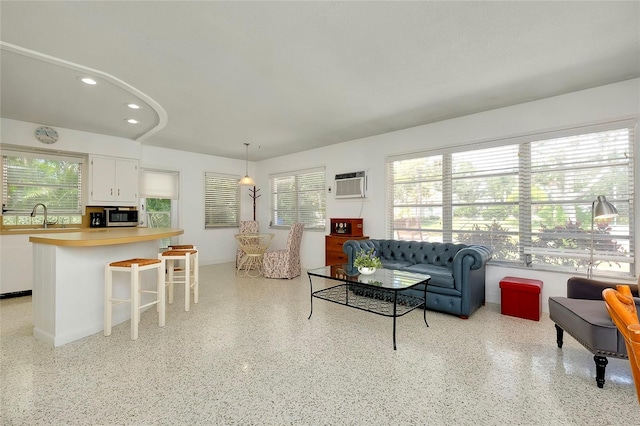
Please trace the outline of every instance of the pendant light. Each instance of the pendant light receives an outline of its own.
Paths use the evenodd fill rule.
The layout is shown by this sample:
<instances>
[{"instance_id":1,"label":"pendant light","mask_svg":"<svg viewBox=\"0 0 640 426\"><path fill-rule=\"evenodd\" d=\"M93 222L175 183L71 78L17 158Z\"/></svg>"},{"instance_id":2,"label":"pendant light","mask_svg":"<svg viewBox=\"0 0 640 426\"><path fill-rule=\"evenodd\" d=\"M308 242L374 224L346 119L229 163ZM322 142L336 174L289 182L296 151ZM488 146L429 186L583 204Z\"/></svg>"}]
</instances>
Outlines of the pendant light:
<instances>
[{"instance_id":1,"label":"pendant light","mask_svg":"<svg viewBox=\"0 0 640 426\"><path fill-rule=\"evenodd\" d=\"M246 169L245 176L239 180L239 185L248 186L255 186L255 182L254 181L248 174L248 151L249 143L243 143L246 147Z\"/></svg>"}]
</instances>

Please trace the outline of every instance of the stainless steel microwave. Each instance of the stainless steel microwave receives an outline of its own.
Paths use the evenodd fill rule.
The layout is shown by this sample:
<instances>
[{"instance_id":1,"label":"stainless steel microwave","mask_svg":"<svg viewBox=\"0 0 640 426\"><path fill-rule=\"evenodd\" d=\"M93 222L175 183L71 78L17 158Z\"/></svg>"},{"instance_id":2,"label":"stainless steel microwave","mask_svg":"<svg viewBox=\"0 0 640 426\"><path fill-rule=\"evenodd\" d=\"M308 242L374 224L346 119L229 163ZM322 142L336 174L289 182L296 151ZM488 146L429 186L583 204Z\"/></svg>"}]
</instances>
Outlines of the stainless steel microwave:
<instances>
[{"instance_id":1,"label":"stainless steel microwave","mask_svg":"<svg viewBox=\"0 0 640 426\"><path fill-rule=\"evenodd\" d=\"M133 227L138 226L138 211L134 210L114 208L108 208L104 210L105 226L110 227Z\"/></svg>"}]
</instances>

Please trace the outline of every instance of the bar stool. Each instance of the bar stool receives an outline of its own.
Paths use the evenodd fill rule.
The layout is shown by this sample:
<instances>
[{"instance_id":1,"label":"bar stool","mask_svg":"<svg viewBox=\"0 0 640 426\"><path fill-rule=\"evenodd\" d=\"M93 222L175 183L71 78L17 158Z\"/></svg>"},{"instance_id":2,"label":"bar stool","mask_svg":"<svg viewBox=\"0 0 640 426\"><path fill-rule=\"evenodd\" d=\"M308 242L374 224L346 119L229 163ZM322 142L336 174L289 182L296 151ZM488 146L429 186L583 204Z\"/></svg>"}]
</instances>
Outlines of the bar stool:
<instances>
[{"instance_id":1,"label":"bar stool","mask_svg":"<svg viewBox=\"0 0 640 426\"><path fill-rule=\"evenodd\" d=\"M158 259L135 258L121 261L116 261L106 264L105 269L105 298L104 321L104 336L110 336L112 329L112 311L114 306L123 303L130 303L131 321L131 339L135 341L138 337L138 327L140 319L140 313L143 308L156 304L159 312L159 327L165 327L165 285L164 260ZM130 299L120 299L114 298L112 293L113 281L113 272L122 271L130 273ZM156 290L143 290L140 286L140 272L153 269L157 269L157 281ZM156 300L140 306L140 293L149 293L156 294Z\"/></svg>"},{"instance_id":2,"label":"bar stool","mask_svg":"<svg viewBox=\"0 0 640 426\"><path fill-rule=\"evenodd\" d=\"M169 245L168 248L170 250L197 250L197 246L190 244L184 244L182 245ZM184 267L177 262L173 262L173 269L174 275L177 273L183 275L184 273ZM193 276L195 269L195 262L198 258L194 255L190 256L191 263L190 270ZM172 304L173 302L173 288L171 288L170 300L169 303Z\"/></svg>"},{"instance_id":3,"label":"bar stool","mask_svg":"<svg viewBox=\"0 0 640 426\"><path fill-rule=\"evenodd\" d=\"M187 244L185 245L169 245L168 248L170 250L197 250L197 247L195 245ZM183 270L182 266L174 264L174 273L177 271L183 271ZM191 255L191 270L193 273L194 269L194 261L195 257Z\"/></svg>"},{"instance_id":4,"label":"bar stool","mask_svg":"<svg viewBox=\"0 0 640 426\"><path fill-rule=\"evenodd\" d=\"M198 252L194 245L189 247L184 245L182 246L170 246L170 249L158 255L158 258L166 261L166 268L167 276L165 280L166 284L169 288L169 295L168 300L171 305L173 302L174 283L185 284L185 312L190 310L191 289L193 289L194 295L194 303L198 303L199 293L199 269ZM184 261L184 266L176 266L176 261Z\"/></svg>"}]
</instances>

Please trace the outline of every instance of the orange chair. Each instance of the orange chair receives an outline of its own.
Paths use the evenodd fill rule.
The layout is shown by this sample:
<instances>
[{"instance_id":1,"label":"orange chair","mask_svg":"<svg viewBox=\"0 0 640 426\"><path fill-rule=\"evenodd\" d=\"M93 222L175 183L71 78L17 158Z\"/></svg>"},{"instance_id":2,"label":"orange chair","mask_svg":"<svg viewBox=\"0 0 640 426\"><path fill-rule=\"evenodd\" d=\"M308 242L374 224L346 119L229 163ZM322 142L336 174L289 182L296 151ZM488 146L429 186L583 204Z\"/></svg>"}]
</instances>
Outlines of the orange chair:
<instances>
[{"instance_id":1,"label":"orange chair","mask_svg":"<svg viewBox=\"0 0 640 426\"><path fill-rule=\"evenodd\" d=\"M636 306L629 286L625 285L618 285L616 290L611 288L603 290L602 294L605 301L605 305L614 323L620 332L624 337L633 376L635 384L638 401L640 404L640 324L638 319Z\"/></svg>"}]
</instances>

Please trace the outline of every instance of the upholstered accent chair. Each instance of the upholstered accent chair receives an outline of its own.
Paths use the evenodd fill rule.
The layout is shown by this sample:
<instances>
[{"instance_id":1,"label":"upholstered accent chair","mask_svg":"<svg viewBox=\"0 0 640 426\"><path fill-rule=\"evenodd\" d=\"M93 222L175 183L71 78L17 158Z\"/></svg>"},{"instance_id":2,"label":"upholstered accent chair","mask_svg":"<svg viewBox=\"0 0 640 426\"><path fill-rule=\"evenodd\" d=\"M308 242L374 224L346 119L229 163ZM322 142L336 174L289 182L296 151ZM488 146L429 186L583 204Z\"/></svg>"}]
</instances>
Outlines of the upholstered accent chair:
<instances>
[{"instance_id":1,"label":"upholstered accent chair","mask_svg":"<svg viewBox=\"0 0 640 426\"><path fill-rule=\"evenodd\" d=\"M240 221L239 226L239 234L248 233L259 233L259 222L254 220L252 221ZM242 249L238 248L236 255L236 269L240 261L245 254L245 253Z\"/></svg>"},{"instance_id":2,"label":"upholstered accent chair","mask_svg":"<svg viewBox=\"0 0 640 426\"><path fill-rule=\"evenodd\" d=\"M304 225L303 223L296 223L291 226L287 241L286 248L281 250L268 251L264 253L263 262L263 273L266 278L279 278L290 279L301 275L300 254L300 248Z\"/></svg>"},{"instance_id":3,"label":"upholstered accent chair","mask_svg":"<svg viewBox=\"0 0 640 426\"><path fill-rule=\"evenodd\" d=\"M634 380L638 401L640 404L640 322L638 318L636 306L629 286L625 285L619 285L616 290L610 288L603 290L602 295L605 301L605 306L618 330L625 340L629 360Z\"/></svg>"},{"instance_id":4,"label":"upholstered accent chair","mask_svg":"<svg viewBox=\"0 0 640 426\"><path fill-rule=\"evenodd\" d=\"M556 340L558 348L563 348L563 333L567 332L593 354L596 368L596 383L599 388L603 388L605 381L605 372L609 357L629 359L624 337L618 330L607 311L602 294L605 289L616 287L615 283L601 281L580 277L572 277L567 280L567 297L549 297L549 311L550 319L555 323L556 333ZM634 296L638 296L638 286L631 284L630 289ZM640 299L635 298L636 305L640 303Z\"/></svg>"}]
</instances>

